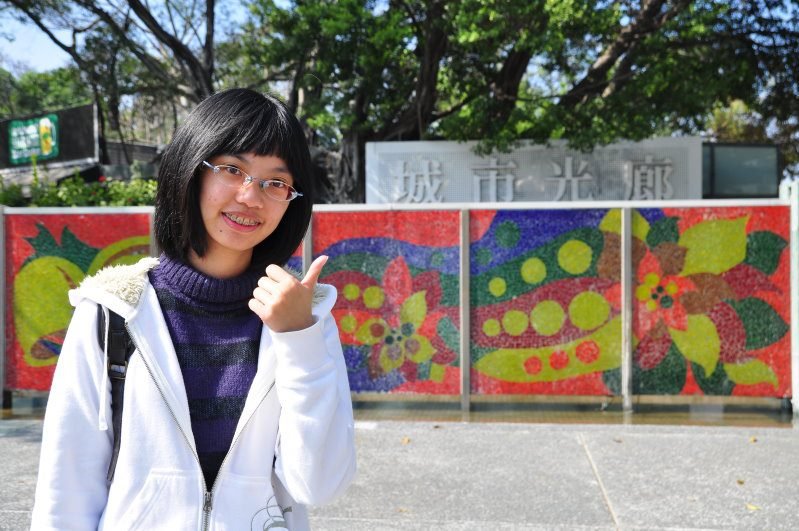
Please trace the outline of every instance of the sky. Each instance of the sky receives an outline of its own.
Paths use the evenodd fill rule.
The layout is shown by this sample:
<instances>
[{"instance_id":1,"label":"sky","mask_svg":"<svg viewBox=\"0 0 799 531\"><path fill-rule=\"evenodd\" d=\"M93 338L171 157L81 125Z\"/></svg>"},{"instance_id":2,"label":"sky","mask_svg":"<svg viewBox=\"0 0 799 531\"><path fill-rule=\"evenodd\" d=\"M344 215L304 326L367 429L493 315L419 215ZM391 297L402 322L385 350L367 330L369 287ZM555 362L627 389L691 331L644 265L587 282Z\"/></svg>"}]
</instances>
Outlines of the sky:
<instances>
[{"instance_id":1,"label":"sky","mask_svg":"<svg viewBox=\"0 0 799 531\"><path fill-rule=\"evenodd\" d=\"M33 25L23 25L5 16L0 22L2 26L2 33L14 36L14 41L10 42L7 38L0 36L0 67L15 73L16 65L41 72L67 65L71 57L53 43L43 32Z\"/></svg>"},{"instance_id":2,"label":"sky","mask_svg":"<svg viewBox=\"0 0 799 531\"><path fill-rule=\"evenodd\" d=\"M58 47L38 28L32 24L23 24L7 16L2 16L0 20L0 67L10 71L15 74L21 73L17 70L33 70L41 72L68 65L70 61L69 55ZM217 6L217 20L221 15L237 24L246 17L246 11L241 2L237 0L229 0ZM67 43L71 43L71 35L69 31L60 31L55 34ZM277 0L277 5L285 7L289 4L284 0ZM4 35L12 36L14 40L10 41Z\"/></svg>"}]
</instances>

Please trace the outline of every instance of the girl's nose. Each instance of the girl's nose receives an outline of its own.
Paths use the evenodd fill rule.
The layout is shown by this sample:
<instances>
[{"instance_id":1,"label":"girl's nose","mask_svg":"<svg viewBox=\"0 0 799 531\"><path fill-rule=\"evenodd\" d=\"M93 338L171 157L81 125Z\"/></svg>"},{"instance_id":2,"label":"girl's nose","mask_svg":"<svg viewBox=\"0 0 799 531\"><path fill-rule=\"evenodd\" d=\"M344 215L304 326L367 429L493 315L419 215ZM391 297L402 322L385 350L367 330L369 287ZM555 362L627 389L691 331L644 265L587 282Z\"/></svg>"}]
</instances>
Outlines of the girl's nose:
<instances>
[{"instance_id":1,"label":"girl's nose","mask_svg":"<svg viewBox=\"0 0 799 531\"><path fill-rule=\"evenodd\" d=\"M244 180L244 181L238 190L236 196L236 200L241 203L251 207L260 205L263 198L263 194L258 183L251 178L249 178Z\"/></svg>"}]
</instances>

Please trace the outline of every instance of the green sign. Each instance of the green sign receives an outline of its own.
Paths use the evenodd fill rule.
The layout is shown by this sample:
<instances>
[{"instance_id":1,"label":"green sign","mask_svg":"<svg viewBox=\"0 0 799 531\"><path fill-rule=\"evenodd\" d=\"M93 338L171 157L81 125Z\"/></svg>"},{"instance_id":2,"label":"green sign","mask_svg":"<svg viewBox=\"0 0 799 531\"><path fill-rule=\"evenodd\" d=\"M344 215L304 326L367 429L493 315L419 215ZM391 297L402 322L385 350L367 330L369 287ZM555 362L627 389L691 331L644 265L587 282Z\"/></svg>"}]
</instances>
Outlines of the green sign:
<instances>
[{"instance_id":1,"label":"green sign","mask_svg":"<svg viewBox=\"0 0 799 531\"><path fill-rule=\"evenodd\" d=\"M57 157L59 152L58 117L54 114L49 114L44 116L26 120L13 120L9 122L10 161L12 165L30 163L34 160L45 160Z\"/></svg>"}]
</instances>

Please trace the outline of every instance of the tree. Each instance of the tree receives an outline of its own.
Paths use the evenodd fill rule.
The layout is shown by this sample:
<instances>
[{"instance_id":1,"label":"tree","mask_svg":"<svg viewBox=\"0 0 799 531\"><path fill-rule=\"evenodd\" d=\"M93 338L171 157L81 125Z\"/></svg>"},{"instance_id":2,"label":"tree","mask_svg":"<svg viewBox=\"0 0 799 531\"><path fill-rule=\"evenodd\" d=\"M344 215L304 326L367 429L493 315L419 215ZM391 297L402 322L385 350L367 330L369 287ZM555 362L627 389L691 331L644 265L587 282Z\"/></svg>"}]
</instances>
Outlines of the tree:
<instances>
[{"instance_id":1,"label":"tree","mask_svg":"<svg viewBox=\"0 0 799 531\"><path fill-rule=\"evenodd\" d=\"M33 71L24 72L17 78L5 70L0 70L0 117L18 116L37 113L47 110L71 107L92 102L92 96L85 83L81 78L81 73L76 67L63 67L49 71L40 73Z\"/></svg>"},{"instance_id":2,"label":"tree","mask_svg":"<svg viewBox=\"0 0 799 531\"><path fill-rule=\"evenodd\" d=\"M0 0L0 8L36 26L70 56L85 77L100 111L101 150L104 154L104 138L112 131L125 148L126 138L142 127L140 123L144 117L143 129L148 132L152 123L158 124L154 136L162 140L171 131L183 111L213 93L215 1L209 0L202 4L192 0L166 0L160 3L109 0L99 2L83 0ZM59 38L59 30L70 30L72 40Z\"/></svg>"},{"instance_id":3,"label":"tree","mask_svg":"<svg viewBox=\"0 0 799 531\"><path fill-rule=\"evenodd\" d=\"M145 4L138 0L0 0L0 9L5 6L36 24L71 55L97 94L107 96L109 123L136 117L151 109L172 109L172 124L180 119L178 106L189 106L218 89L234 85L281 91L304 121L318 161L326 167L328 201L346 202L364 200L365 144L372 141L429 139L480 140L479 151L506 150L523 138L541 143L560 138L583 150L619 139L639 140L657 134L703 132L713 108L738 99L767 123L778 124L787 145L797 146L796 116L799 109L799 0L415 0L249 0L246 24L225 25L223 42L215 42L215 1L171 0ZM72 43L60 42L53 31L58 28L72 28Z\"/></svg>"},{"instance_id":4,"label":"tree","mask_svg":"<svg viewBox=\"0 0 799 531\"><path fill-rule=\"evenodd\" d=\"M268 79L286 84L289 98L317 134L317 143L335 145L342 163L336 176L344 181L333 187L334 199L363 200L363 156L365 141L435 138L463 140L479 139L481 150L507 149L519 138L545 142L553 138L567 138L572 146L585 149L621 138L638 140L664 130L692 132L702 128L713 105L737 97L766 116L783 116L796 109L799 48L795 0L726 1L718 0L568 0L464 0L456 3L435 0L341 1L308 0L287 5L269 0L253 0L246 34L255 37L242 47L250 65L268 73Z\"/></svg>"},{"instance_id":5,"label":"tree","mask_svg":"<svg viewBox=\"0 0 799 531\"><path fill-rule=\"evenodd\" d=\"M159 4L143 3L139 0L120 1L116 0L95 1L87 0L1 0L0 5L12 6L18 15L37 26L57 45L70 55L82 69L88 67L81 58L80 50L83 34L100 26L115 36L119 45L134 55L151 74L176 94L196 102L213 93L215 1L207 0L201 7L198 2L187 0L167 0ZM72 31L72 42L64 42L54 33L59 29Z\"/></svg>"}]
</instances>

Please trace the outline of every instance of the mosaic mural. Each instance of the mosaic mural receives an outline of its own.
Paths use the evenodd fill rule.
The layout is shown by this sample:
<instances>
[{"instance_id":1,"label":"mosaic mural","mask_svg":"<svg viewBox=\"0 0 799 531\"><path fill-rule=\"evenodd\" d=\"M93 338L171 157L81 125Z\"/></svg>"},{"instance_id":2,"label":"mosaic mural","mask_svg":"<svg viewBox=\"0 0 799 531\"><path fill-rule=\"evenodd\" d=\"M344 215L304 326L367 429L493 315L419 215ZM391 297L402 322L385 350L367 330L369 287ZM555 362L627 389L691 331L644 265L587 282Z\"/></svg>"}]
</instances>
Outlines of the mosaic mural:
<instances>
[{"instance_id":1,"label":"mosaic mural","mask_svg":"<svg viewBox=\"0 0 799 531\"><path fill-rule=\"evenodd\" d=\"M641 209L633 219L633 262L635 273L633 317L634 341L633 394L700 394L717 395L790 396L790 334L789 251L789 207L784 207L744 208ZM607 372L604 379L611 389L618 390L619 372Z\"/></svg>"},{"instance_id":2,"label":"mosaic mural","mask_svg":"<svg viewBox=\"0 0 799 531\"><path fill-rule=\"evenodd\" d=\"M338 287L339 295L333 314L338 322L352 390L358 392L456 394L460 393L459 350L459 213L448 211L434 212L372 212L318 213L314 216L313 255L325 254L330 256L319 281Z\"/></svg>"},{"instance_id":3,"label":"mosaic mural","mask_svg":"<svg viewBox=\"0 0 799 531\"><path fill-rule=\"evenodd\" d=\"M655 208L633 211L633 394L790 396L789 207ZM620 209L584 209L580 210L475 210L470 212L470 306L471 392L477 394L619 395L621 354ZM339 325L352 391L360 393L460 394L459 317L460 212L455 211L315 212L311 254L330 256L319 281L335 285L340 293L333 314ZM104 265L133 262L149 252L149 214L5 215L6 253L6 389L48 390L71 312L67 291ZM288 263L301 270L301 247Z\"/></svg>"},{"instance_id":4,"label":"mosaic mural","mask_svg":"<svg viewBox=\"0 0 799 531\"><path fill-rule=\"evenodd\" d=\"M788 228L789 209L785 207L739 208L647 209L633 213L633 259L634 272L633 340L634 344L633 394L682 394L787 396L791 393L790 370ZM589 394L619 394L621 338L620 210L584 210L576 211L472 211L472 389L474 393Z\"/></svg>"},{"instance_id":5,"label":"mosaic mural","mask_svg":"<svg viewBox=\"0 0 799 531\"><path fill-rule=\"evenodd\" d=\"M618 368L621 360L620 263L619 211L584 210L514 211L471 211L471 306L472 392L480 394L521 393L540 394L610 394L603 380L604 372Z\"/></svg>"},{"instance_id":6,"label":"mosaic mural","mask_svg":"<svg viewBox=\"0 0 799 531\"><path fill-rule=\"evenodd\" d=\"M68 301L68 290L77 286L87 276L107 265L130 263L149 253L149 214L35 215L5 215L6 255L6 334L7 348L6 389L47 390L50 386L54 369L73 310Z\"/></svg>"}]
</instances>

